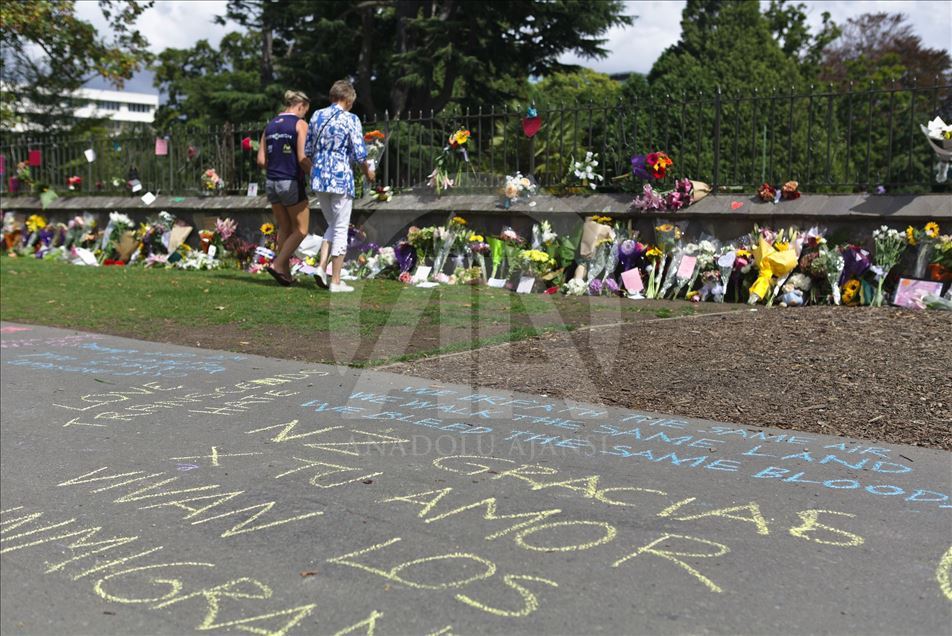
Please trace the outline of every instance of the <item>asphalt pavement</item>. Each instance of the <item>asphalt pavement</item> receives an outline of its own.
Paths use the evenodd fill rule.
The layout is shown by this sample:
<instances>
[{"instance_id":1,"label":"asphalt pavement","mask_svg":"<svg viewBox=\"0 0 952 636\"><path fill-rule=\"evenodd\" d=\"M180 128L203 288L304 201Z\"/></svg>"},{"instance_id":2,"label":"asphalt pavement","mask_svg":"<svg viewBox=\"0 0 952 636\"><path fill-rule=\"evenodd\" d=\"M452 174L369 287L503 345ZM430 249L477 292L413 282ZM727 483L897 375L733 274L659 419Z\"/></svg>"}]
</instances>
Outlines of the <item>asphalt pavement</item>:
<instances>
[{"instance_id":1,"label":"asphalt pavement","mask_svg":"<svg viewBox=\"0 0 952 636\"><path fill-rule=\"evenodd\" d=\"M455 385L380 372L302 363L3 322L0 334L0 487L0 630L4 634L185 634L201 631L279 635L292 634L949 634L952 624L952 453L750 427Z\"/></svg>"}]
</instances>

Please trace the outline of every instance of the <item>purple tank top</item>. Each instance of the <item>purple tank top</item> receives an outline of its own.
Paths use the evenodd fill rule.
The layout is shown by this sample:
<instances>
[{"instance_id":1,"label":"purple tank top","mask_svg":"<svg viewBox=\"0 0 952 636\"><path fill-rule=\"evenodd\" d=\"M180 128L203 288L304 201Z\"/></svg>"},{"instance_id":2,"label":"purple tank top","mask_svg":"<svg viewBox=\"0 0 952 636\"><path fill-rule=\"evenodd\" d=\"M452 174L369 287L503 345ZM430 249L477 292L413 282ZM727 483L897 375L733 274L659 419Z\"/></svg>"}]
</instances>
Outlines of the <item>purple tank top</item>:
<instances>
[{"instance_id":1,"label":"purple tank top","mask_svg":"<svg viewBox=\"0 0 952 636\"><path fill-rule=\"evenodd\" d=\"M282 113L270 121L265 128L265 137L267 164L267 178L274 181L281 180L298 180L301 172L296 154L298 133L296 127L300 118L292 114Z\"/></svg>"}]
</instances>

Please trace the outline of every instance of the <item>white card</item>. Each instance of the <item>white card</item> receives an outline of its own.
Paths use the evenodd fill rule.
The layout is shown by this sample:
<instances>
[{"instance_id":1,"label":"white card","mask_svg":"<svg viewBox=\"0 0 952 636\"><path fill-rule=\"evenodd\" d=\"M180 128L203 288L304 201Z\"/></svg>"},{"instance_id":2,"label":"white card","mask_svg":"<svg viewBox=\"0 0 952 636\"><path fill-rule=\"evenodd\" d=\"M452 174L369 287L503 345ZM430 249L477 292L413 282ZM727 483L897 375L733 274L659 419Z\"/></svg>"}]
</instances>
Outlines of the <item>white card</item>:
<instances>
[{"instance_id":1,"label":"white card","mask_svg":"<svg viewBox=\"0 0 952 636\"><path fill-rule=\"evenodd\" d=\"M254 197L258 196L258 182L249 183L247 191L247 197Z\"/></svg>"},{"instance_id":2,"label":"white card","mask_svg":"<svg viewBox=\"0 0 952 636\"><path fill-rule=\"evenodd\" d=\"M207 254L209 258L215 258L217 251L217 247L214 245L210 245L208 248Z\"/></svg>"},{"instance_id":3,"label":"white card","mask_svg":"<svg viewBox=\"0 0 952 636\"><path fill-rule=\"evenodd\" d=\"M427 280L432 268L429 266L418 266L411 280L412 283L419 283Z\"/></svg>"},{"instance_id":4,"label":"white card","mask_svg":"<svg viewBox=\"0 0 952 636\"><path fill-rule=\"evenodd\" d=\"M84 151L85 159L86 157L87 162L91 163L96 160L96 153L94 149L91 148Z\"/></svg>"},{"instance_id":5,"label":"white card","mask_svg":"<svg viewBox=\"0 0 952 636\"><path fill-rule=\"evenodd\" d=\"M422 281L415 284L416 287L421 288L431 288L438 287L439 283L432 281Z\"/></svg>"},{"instance_id":6,"label":"white card","mask_svg":"<svg viewBox=\"0 0 952 636\"><path fill-rule=\"evenodd\" d=\"M526 294L531 293L535 282L535 277L521 277L517 287L516 292L522 294Z\"/></svg>"},{"instance_id":7,"label":"white card","mask_svg":"<svg viewBox=\"0 0 952 636\"><path fill-rule=\"evenodd\" d=\"M505 288L506 279L494 278L490 278L487 283L488 286L494 288Z\"/></svg>"},{"instance_id":8,"label":"white card","mask_svg":"<svg viewBox=\"0 0 952 636\"><path fill-rule=\"evenodd\" d=\"M135 193L141 190L142 190L142 185L140 181L138 180L134 180L130 182L132 192Z\"/></svg>"},{"instance_id":9,"label":"white card","mask_svg":"<svg viewBox=\"0 0 952 636\"><path fill-rule=\"evenodd\" d=\"M141 199L146 205L150 205L156 200L156 196L150 192L148 192L142 196Z\"/></svg>"}]
</instances>

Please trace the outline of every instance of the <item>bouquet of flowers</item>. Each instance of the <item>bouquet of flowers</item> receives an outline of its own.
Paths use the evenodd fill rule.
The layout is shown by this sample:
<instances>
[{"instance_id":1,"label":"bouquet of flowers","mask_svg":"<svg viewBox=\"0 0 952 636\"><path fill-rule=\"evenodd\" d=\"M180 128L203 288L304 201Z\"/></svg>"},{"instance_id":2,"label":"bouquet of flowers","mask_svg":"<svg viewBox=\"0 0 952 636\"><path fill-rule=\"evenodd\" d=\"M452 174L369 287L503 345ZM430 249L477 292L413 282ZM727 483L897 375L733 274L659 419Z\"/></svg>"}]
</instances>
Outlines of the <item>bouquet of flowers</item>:
<instances>
[{"instance_id":1,"label":"bouquet of flowers","mask_svg":"<svg viewBox=\"0 0 952 636\"><path fill-rule=\"evenodd\" d=\"M192 250L187 253L185 257L176 261L174 264L175 268L186 270L212 270L221 268L221 261L199 250Z\"/></svg>"},{"instance_id":2,"label":"bouquet of flowers","mask_svg":"<svg viewBox=\"0 0 952 636\"><path fill-rule=\"evenodd\" d=\"M930 276L933 281L950 282L952 279L952 235L943 235L938 237L933 254L932 260L930 264Z\"/></svg>"},{"instance_id":3,"label":"bouquet of flowers","mask_svg":"<svg viewBox=\"0 0 952 636\"><path fill-rule=\"evenodd\" d=\"M466 147L471 135L470 131L461 128L450 136L447 144L435 160L435 168L428 177L427 186L435 188L438 196L445 190L459 185L462 177L462 167L464 163L468 163L468 155ZM450 170L454 167L455 163L455 180L450 178Z\"/></svg>"},{"instance_id":4,"label":"bouquet of flowers","mask_svg":"<svg viewBox=\"0 0 952 636\"><path fill-rule=\"evenodd\" d=\"M820 246L815 258L812 263L811 268L811 273L823 271L831 288L833 304L840 305L841 297L839 280L844 268L845 262L841 253L837 249L832 249L825 243Z\"/></svg>"},{"instance_id":5,"label":"bouquet of flowers","mask_svg":"<svg viewBox=\"0 0 952 636\"><path fill-rule=\"evenodd\" d=\"M224 188L224 182L214 169L211 168L204 171L201 177L202 192L206 194L214 193Z\"/></svg>"},{"instance_id":6,"label":"bouquet of flowers","mask_svg":"<svg viewBox=\"0 0 952 636\"><path fill-rule=\"evenodd\" d=\"M928 264L936 241L940 234L940 227L936 222L930 221L921 229L910 226L906 228L906 235L909 245L917 247L915 266L912 277L921 279L925 277Z\"/></svg>"},{"instance_id":7,"label":"bouquet of flowers","mask_svg":"<svg viewBox=\"0 0 952 636\"><path fill-rule=\"evenodd\" d=\"M664 198L660 193L656 192L650 184L644 184L642 194L635 198L632 203L632 207L644 212L655 211L660 211L665 209L665 202Z\"/></svg>"},{"instance_id":8,"label":"bouquet of flowers","mask_svg":"<svg viewBox=\"0 0 952 636\"><path fill-rule=\"evenodd\" d=\"M432 226L421 228L415 226L411 226L408 231L406 239L407 243L415 249L416 257L415 262L424 265L428 259L435 255L434 242L436 228Z\"/></svg>"},{"instance_id":9,"label":"bouquet of flowers","mask_svg":"<svg viewBox=\"0 0 952 636\"><path fill-rule=\"evenodd\" d=\"M621 291L616 281L611 278L604 279L594 278L588 284L587 294L591 296L612 295L619 295Z\"/></svg>"},{"instance_id":10,"label":"bouquet of flowers","mask_svg":"<svg viewBox=\"0 0 952 636\"><path fill-rule=\"evenodd\" d=\"M468 247L473 257L474 261L481 270L483 279L487 279L487 268L485 258L491 252L489 244L485 242L484 237L474 233L469 235L468 240Z\"/></svg>"},{"instance_id":11,"label":"bouquet of flowers","mask_svg":"<svg viewBox=\"0 0 952 636\"><path fill-rule=\"evenodd\" d=\"M800 193L798 189L799 185L797 181L787 181L779 189L765 182L758 190L758 197L765 202L778 203L781 199L786 200L793 200L800 197Z\"/></svg>"},{"instance_id":12,"label":"bouquet of flowers","mask_svg":"<svg viewBox=\"0 0 952 636\"><path fill-rule=\"evenodd\" d=\"M260 226L259 230L262 235L262 246L272 251L276 249L276 227L271 223L266 222Z\"/></svg>"},{"instance_id":13,"label":"bouquet of flowers","mask_svg":"<svg viewBox=\"0 0 952 636\"><path fill-rule=\"evenodd\" d=\"M391 186L376 186L372 192L371 195L374 200L380 202L389 202L393 196L393 190Z\"/></svg>"},{"instance_id":14,"label":"bouquet of flowers","mask_svg":"<svg viewBox=\"0 0 952 636\"><path fill-rule=\"evenodd\" d=\"M645 255L651 262L648 284L645 291L645 296L650 299L659 297L659 293L665 266L668 257L673 251L681 237L681 230L673 224L667 222L663 222L655 228L655 239L656 245L648 250Z\"/></svg>"},{"instance_id":15,"label":"bouquet of flowers","mask_svg":"<svg viewBox=\"0 0 952 636\"><path fill-rule=\"evenodd\" d=\"M595 190L597 186L596 182L603 182L605 177L595 172L595 168L599 165L597 153L587 152L583 161L575 161L573 156L570 162L570 171L569 176L573 176L579 181L582 186Z\"/></svg>"},{"instance_id":16,"label":"bouquet of flowers","mask_svg":"<svg viewBox=\"0 0 952 636\"><path fill-rule=\"evenodd\" d=\"M541 279L552 271L555 266L555 260L547 253L540 250L531 249L527 250L523 250L518 254L516 267L524 274L536 278Z\"/></svg>"},{"instance_id":17,"label":"bouquet of flowers","mask_svg":"<svg viewBox=\"0 0 952 636\"><path fill-rule=\"evenodd\" d=\"M507 276L514 274L518 266L518 256L525 244L525 240L510 227L506 226L498 237L500 242L501 251L505 261L507 272ZM493 256L493 278L497 268L496 255L494 251Z\"/></svg>"},{"instance_id":18,"label":"bouquet of flowers","mask_svg":"<svg viewBox=\"0 0 952 636\"><path fill-rule=\"evenodd\" d=\"M899 231L883 225L872 233L875 247L874 254L874 261L877 268L877 289L871 304L877 306L883 306L883 284L891 269L897 265L908 244L905 234Z\"/></svg>"},{"instance_id":19,"label":"bouquet of flowers","mask_svg":"<svg viewBox=\"0 0 952 636\"><path fill-rule=\"evenodd\" d=\"M128 249L128 242L136 240L131 235L134 224L127 215L117 212L112 212L109 216L109 222L104 232L101 247L101 263L106 264L124 264L124 259L120 258L120 245L122 248L121 252L132 251Z\"/></svg>"},{"instance_id":20,"label":"bouquet of flowers","mask_svg":"<svg viewBox=\"0 0 952 636\"><path fill-rule=\"evenodd\" d=\"M672 211L677 211L690 205L693 201L695 182L685 178L676 180L674 189L670 191L661 193L655 191L651 184L644 184L642 193L633 200L632 207L644 212L665 210Z\"/></svg>"},{"instance_id":21,"label":"bouquet of flowers","mask_svg":"<svg viewBox=\"0 0 952 636\"><path fill-rule=\"evenodd\" d=\"M649 154L635 155L631 158L632 174L636 177L647 180L663 180L666 176L667 169L673 166L673 162L667 154L663 152L654 152Z\"/></svg>"},{"instance_id":22,"label":"bouquet of flowers","mask_svg":"<svg viewBox=\"0 0 952 636\"><path fill-rule=\"evenodd\" d=\"M375 170L385 146L385 134L379 130L372 130L364 135L364 141L366 145L367 153L367 160L371 168Z\"/></svg>"},{"instance_id":23,"label":"bouquet of flowers","mask_svg":"<svg viewBox=\"0 0 952 636\"><path fill-rule=\"evenodd\" d=\"M40 232L47 226L47 222L46 218L38 214L33 214L26 218L25 228L27 232L23 252L27 254L35 253L37 247L37 243L40 237Z\"/></svg>"},{"instance_id":24,"label":"bouquet of flowers","mask_svg":"<svg viewBox=\"0 0 952 636\"><path fill-rule=\"evenodd\" d=\"M506 181L504 187L504 207L507 209L521 198L529 198L536 190L536 186L529 177L523 176L519 171L514 174L506 176Z\"/></svg>"},{"instance_id":25,"label":"bouquet of flowers","mask_svg":"<svg viewBox=\"0 0 952 636\"><path fill-rule=\"evenodd\" d=\"M3 218L3 223L2 230L5 247L8 253L12 254L14 249L21 239L22 229L13 212L5 212Z\"/></svg>"},{"instance_id":26,"label":"bouquet of flowers","mask_svg":"<svg viewBox=\"0 0 952 636\"><path fill-rule=\"evenodd\" d=\"M67 184L68 190L73 191L77 190L81 187L82 181L82 177L73 175L67 178Z\"/></svg>"}]
</instances>

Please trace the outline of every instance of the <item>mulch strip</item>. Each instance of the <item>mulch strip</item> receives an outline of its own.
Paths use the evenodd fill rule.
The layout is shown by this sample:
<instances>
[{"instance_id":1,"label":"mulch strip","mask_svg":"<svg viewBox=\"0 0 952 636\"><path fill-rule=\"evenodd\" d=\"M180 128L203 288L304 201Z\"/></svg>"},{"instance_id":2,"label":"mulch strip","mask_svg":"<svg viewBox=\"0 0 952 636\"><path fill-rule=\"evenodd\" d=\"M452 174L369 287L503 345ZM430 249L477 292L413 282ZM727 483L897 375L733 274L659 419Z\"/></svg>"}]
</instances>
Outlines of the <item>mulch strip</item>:
<instances>
[{"instance_id":1,"label":"mulch strip","mask_svg":"<svg viewBox=\"0 0 952 636\"><path fill-rule=\"evenodd\" d=\"M553 333L499 347L387 366L385 370L448 382L503 389L752 426L763 426L952 450L952 315L944 312L835 307L811 307L785 310L778 308L595 328L569 333Z\"/></svg>"}]
</instances>

